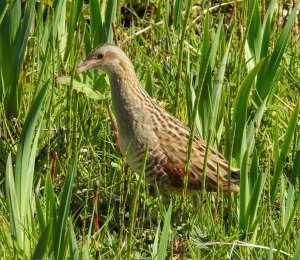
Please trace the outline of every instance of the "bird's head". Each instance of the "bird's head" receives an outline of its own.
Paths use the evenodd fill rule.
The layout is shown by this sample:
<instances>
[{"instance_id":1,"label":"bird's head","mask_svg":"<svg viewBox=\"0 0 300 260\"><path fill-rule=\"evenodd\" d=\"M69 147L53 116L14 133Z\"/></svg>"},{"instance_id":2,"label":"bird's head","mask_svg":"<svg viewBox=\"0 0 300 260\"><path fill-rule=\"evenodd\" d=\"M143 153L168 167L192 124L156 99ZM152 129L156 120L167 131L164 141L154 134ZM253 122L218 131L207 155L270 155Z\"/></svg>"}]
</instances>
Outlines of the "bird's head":
<instances>
[{"instance_id":1,"label":"bird's head","mask_svg":"<svg viewBox=\"0 0 300 260\"><path fill-rule=\"evenodd\" d=\"M80 73L90 69L100 69L109 74L109 75L115 72L124 72L132 68L131 62L125 53L118 47L112 44L107 43L99 46L92 50L89 54L87 58L77 69L77 73Z\"/></svg>"}]
</instances>

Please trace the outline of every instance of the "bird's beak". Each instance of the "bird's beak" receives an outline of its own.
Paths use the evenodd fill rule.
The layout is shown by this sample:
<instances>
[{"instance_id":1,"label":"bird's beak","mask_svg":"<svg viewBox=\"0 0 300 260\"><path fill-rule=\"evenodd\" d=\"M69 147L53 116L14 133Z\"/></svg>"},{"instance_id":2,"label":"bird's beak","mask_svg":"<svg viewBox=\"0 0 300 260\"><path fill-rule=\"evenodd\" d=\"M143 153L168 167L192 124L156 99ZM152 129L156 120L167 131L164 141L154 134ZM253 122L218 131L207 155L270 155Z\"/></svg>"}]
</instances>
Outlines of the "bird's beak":
<instances>
[{"instance_id":1,"label":"bird's beak","mask_svg":"<svg viewBox=\"0 0 300 260\"><path fill-rule=\"evenodd\" d=\"M95 67L97 63L97 60L87 60L85 61L78 67L76 71L78 74L83 72L87 70Z\"/></svg>"}]
</instances>

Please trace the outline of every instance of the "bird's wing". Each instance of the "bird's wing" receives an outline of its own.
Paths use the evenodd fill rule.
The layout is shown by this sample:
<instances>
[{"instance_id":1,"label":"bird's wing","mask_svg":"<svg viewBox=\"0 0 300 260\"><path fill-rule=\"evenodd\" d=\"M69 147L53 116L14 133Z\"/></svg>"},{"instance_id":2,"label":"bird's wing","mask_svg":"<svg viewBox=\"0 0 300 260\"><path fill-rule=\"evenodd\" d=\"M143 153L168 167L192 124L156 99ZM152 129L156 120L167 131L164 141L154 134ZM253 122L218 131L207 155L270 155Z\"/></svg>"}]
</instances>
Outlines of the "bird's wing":
<instances>
[{"instance_id":1,"label":"bird's wing","mask_svg":"<svg viewBox=\"0 0 300 260\"><path fill-rule=\"evenodd\" d=\"M173 118L173 120L166 120L170 124L166 127L160 127L154 130L159 141L159 149L164 155L164 160L159 160L159 168L161 172L162 168L165 175L166 174L171 181L173 186L179 187L183 185L184 171L187 159L187 149L189 134L189 129L178 120ZM231 191L238 191L239 187L238 183L239 179L239 170L237 169L231 168L231 181L228 180L228 163L220 153L213 148L209 147L206 166L206 173L205 186L207 190L214 191L218 189L222 191L227 191L230 182L230 187ZM202 188L205 155L207 147L207 143L197 136L194 136L188 171L188 189L193 190L198 190Z\"/></svg>"}]
</instances>

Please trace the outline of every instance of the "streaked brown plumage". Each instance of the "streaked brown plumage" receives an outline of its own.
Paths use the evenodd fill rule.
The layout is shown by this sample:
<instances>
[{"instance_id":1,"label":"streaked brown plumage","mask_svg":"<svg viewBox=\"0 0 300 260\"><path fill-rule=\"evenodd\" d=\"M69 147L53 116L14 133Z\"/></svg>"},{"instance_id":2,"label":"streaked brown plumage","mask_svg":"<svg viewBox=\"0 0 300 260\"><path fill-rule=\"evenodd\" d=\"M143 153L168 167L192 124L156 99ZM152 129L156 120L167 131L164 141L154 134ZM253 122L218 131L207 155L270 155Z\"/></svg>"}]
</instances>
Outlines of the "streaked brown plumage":
<instances>
[{"instance_id":1,"label":"streaked brown plumage","mask_svg":"<svg viewBox=\"0 0 300 260\"><path fill-rule=\"evenodd\" d=\"M153 101L140 84L136 76L133 65L125 53L116 46L111 44L103 44L91 51L86 60L78 67L77 72L79 73L89 69L99 68L108 74L111 88L113 108L116 117L119 137L120 149L130 167L135 171L140 173L146 144L148 144L149 149L148 158L146 164L146 181L152 185L156 183L160 191L165 194L176 193L182 193L183 186L184 168L186 161L186 153L190 129L179 120L154 103ZM228 181L228 163L220 153L213 148L209 148L208 153L208 160L206 170L206 189L210 191L216 191L218 183L220 191L227 191L230 184L230 190L235 192L239 191L239 170L231 168L231 182ZM190 164L188 172L188 193L196 192L202 188L202 177L204 160L206 148L206 143L197 136L194 136ZM219 168L219 181L217 174Z\"/></svg>"}]
</instances>

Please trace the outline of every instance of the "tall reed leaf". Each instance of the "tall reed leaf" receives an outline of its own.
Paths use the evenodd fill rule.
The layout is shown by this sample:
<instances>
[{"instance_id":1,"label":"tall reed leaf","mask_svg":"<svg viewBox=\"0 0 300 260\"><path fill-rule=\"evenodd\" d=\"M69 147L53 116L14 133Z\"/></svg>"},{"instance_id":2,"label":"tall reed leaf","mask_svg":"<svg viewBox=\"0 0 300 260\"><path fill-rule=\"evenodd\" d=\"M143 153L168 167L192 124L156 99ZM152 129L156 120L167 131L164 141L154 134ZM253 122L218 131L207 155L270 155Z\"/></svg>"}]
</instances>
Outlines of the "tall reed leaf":
<instances>
[{"instance_id":1,"label":"tall reed leaf","mask_svg":"<svg viewBox=\"0 0 300 260\"><path fill-rule=\"evenodd\" d=\"M212 102L212 93L215 87L212 83L213 79L213 75L212 74L217 56L217 52L220 40L223 23L221 21L217 30L212 44L210 49L210 37L208 27L209 29L209 20L207 15L205 26L206 28L204 35L203 44L203 50L204 56L208 55L209 62L208 65L202 90L201 95L201 99L199 103L199 114L202 124L202 135L205 139L211 126L211 124L214 111L212 111L213 104L215 101Z\"/></svg>"},{"instance_id":2,"label":"tall reed leaf","mask_svg":"<svg viewBox=\"0 0 300 260\"><path fill-rule=\"evenodd\" d=\"M160 222L157 227L157 228L153 244L152 245L152 259L157 259L158 249L159 236L160 232Z\"/></svg>"},{"instance_id":3,"label":"tall reed leaf","mask_svg":"<svg viewBox=\"0 0 300 260\"><path fill-rule=\"evenodd\" d=\"M18 115L18 111L21 92L21 88L18 87L18 81L24 57L29 35L31 25L34 12L35 2L34 0L28 0L25 9L23 18L21 20L21 0L12 0L0 26L0 62L1 60L0 69L0 74L4 78L0 80L0 100L4 100L4 107L7 117Z\"/></svg>"},{"instance_id":4,"label":"tall reed leaf","mask_svg":"<svg viewBox=\"0 0 300 260\"><path fill-rule=\"evenodd\" d=\"M300 232L298 232L298 236L297 240L294 254L293 259L293 260L297 260L300 259Z\"/></svg>"},{"instance_id":5,"label":"tall reed leaf","mask_svg":"<svg viewBox=\"0 0 300 260\"><path fill-rule=\"evenodd\" d=\"M261 24L260 7L258 1L253 0L255 1L249 1L248 4L248 8L249 18L250 24L248 25L249 29L246 45L247 43L251 54L251 57L247 57L247 61L253 57L254 61L248 63L249 70L250 70L255 66L253 65L252 64L256 64L260 59L260 55L262 32ZM251 65L249 68L250 63Z\"/></svg>"},{"instance_id":6,"label":"tall reed leaf","mask_svg":"<svg viewBox=\"0 0 300 260\"><path fill-rule=\"evenodd\" d=\"M64 45L61 39L65 37L65 21L64 21L66 14L66 0L57 0L53 2L53 6L50 12L48 12L48 16L46 18L46 22L44 23L40 23L41 46L43 51L46 52L46 48L50 47L49 46L49 39L54 40L52 41L58 40L60 49L64 51Z\"/></svg>"},{"instance_id":7,"label":"tall reed leaf","mask_svg":"<svg viewBox=\"0 0 300 260\"><path fill-rule=\"evenodd\" d=\"M13 172L13 168L11 156L11 153L9 153L6 165L6 176L5 180L6 188L7 201L10 215L10 225L12 236L16 239L17 243L17 244L21 245L22 243L22 229L20 213L18 200L17 197L15 184Z\"/></svg>"},{"instance_id":8,"label":"tall reed leaf","mask_svg":"<svg viewBox=\"0 0 300 260\"><path fill-rule=\"evenodd\" d=\"M262 198L261 196L266 178L266 174L258 174L257 169L258 161L257 163L256 151L254 154L251 165L250 172L248 170L248 163L249 157L248 150L245 150L244 157L242 163L241 171L240 194L240 225L243 230L247 230L249 232L255 232L258 221L264 215L260 214L257 215L259 205ZM260 213L264 212L265 208L262 208Z\"/></svg>"},{"instance_id":9,"label":"tall reed leaf","mask_svg":"<svg viewBox=\"0 0 300 260\"><path fill-rule=\"evenodd\" d=\"M299 190L300 172L300 135L298 139L298 144L295 157L294 164L292 172L290 179L288 192L285 209L285 214L283 220L283 227L286 228L286 227L294 205L295 191L296 193L297 188L297 186Z\"/></svg>"},{"instance_id":10,"label":"tall reed leaf","mask_svg":"<svg viewBox=\"0 0 300 260\"><path fill-rule=\"evenodd\" d=\"M268 54L268 48L270 44L270 36L271 32L270 30L274 12L275 8L277 4L277 0L272 0L268 7L266 14L262 25L261 21L260 8L259 1L249 1L249 5L248 12L251 13L251 17L249 26L249 30L247 39L246 44L247 48L249 48L250 55L245 58L250 61L247 64L250 71L254 66L258 62L263 58L265 58Z\"/></svg>"},{"instance_id":11,"label":"tall reed leaf","mask_svg":"<svg viewBox=\"0 0 300 260\"><path fill-rule=\"evenodd\" d=\"M109 0L107 4L105 15L104 25L105 31L105 37L102 37L100 43L111 42L113 41L113 32L112 23L115 21L117 4L117 0Z\"/></svg>"},{"instance_id":12,"label":"tall reed leaf","mask_svg":"<svg viewBox=\"0 0 300 260\"><path fill-rule=\"evenodd\" d=\"M70 255L70 259L75 260L79 259L79 253L77 245L76 236L74 231L74 227L71 221L70 220L69 227L69 239Z\"/></svg>"},{"instance_id":13,"label":"tall reed leaf","mask_svg":"<svg viewBox=\"0 0 300 260\"><path fill-rule=\"evenodd\" d=\"M160 240L158 251L157 259L166 259L167 251L167 247L170 231L170 226L172 207L172 201L169 206L168 210L165 215L163 228Z\"/></svg>"},{"instance_id":14,"label":"tall reed leaf","mask_svg":"<svg viewBox=\"0 0 300 260\"><path fill-rule=\"evenodd\" d=\"M220 126L221 120L218 120L218 116L220 112L222 109L221 96L223 92L224 88L223 87L224 78L226 67L229 51L231 47L232 34L231 34L226 50L223 56L219 67L215 76L214 77L213 82L213 86L211 92L211 105L212 107L210 116L212 120L211 119L210 127L211 133L218 132L218 130ZM218 142L219 140L218 135L217 137L216 135L217 140Z\"/></svg>"},{"instance_id":15,"label":"tall reed leaf","mask_svg":"<svg viewBox=\"0 0 300 260\"><path fill-rule=\"evenodd\" d=\"M255 113L254 117L250 122L247 128L246 140L247 141L243 144L247 147L249 156L252 155L255 143L255 138L260 126L262 118L264 114L266 107L267 102L268 100L268 96L267 96ZM243 147L242 146L242 151L243 151L247 148Z\"/></svg>"},{"instance_id":16,"label":"tall reed leaf","mask_svg":"<svg viewBox=\"0 0 300 260\"><path fill-rule=\"evenodd\" d=\"M262 217L262 214L258 214L258 216L257 217L258 208L262 199L262 193L266 178L266 174L261 173L263 174L259 174L257 178L253 188L251 191L250 198L247 207L246 215L248 219L247 221L248 227L251 232L255 232L256 225L254 225L255 221L257 223L259 219L258 218ZM263 207L260 212L264 211Z\"/></svg>"},{"instance_id":17,"label":"tall reed leaf","mask_svg":"<svg viewBox=\"0 0 300 260\"><path fill-rule=\"evenodd\" d=\"M73 183L76 174L77 162L77 151L75 153L72 160L71 165L66 176L66 178L62 194L61 195L60 208L59 206L58 219L57 224L55 229L54 252L55 259L64 259L68 242L66 239L66 234L68 229L67 226L67 220L69 212L71 200Z\"/></svg>"},{"instance_id":18,"label":"tall reed leaf","mask_svg":"<svg viewBox=\"0 0 300 260\"><path fill-rule=\"evenodd\" d=\"M97 46L100 43L101 39L100 33L103 32L102 23L103 23L102 20L100 10L100 4L98 0L91 0L89 5L90 11L90 27L91 39L93 39L93 46Z\"/></svg>"},{"instance_id":19,"label":"tall reed leaf","mask_svg":"<svg viewBox=\"0 0 300 260\"><path fill-rule=\"evenodd\" d=\"M71 11L69 23L69 28L67 42L67 48L65 54L64 59L67 60L69 53L73 46L74 42L75 39L76 41L75 33L78 21L83 5L83 0L74 0L76 1L72 1Z\"/></svg>"},{"instance_id":20,"label":"tall reed leaf","mask_svg":"<svg viewBox=\"0 0 300 260\"><path fill-rule=\"evenodd\" d=\"M49 81L47 81L38 94L32 105L26 118L20 138L16 157L15 176L13 177L12 173L11 156L9 155L7 163L6 182L6 190L10 206L9 210L11 222L11 226L12 234L16 237L19 247L23 249L28 256L30 250L29 239L26 234L31 225L31 220L32 214L30 210L33 203L32 199L33 191L33 176L38 137L39 137L39 130L35 134L35 127L46 93Z\"/></svg>"},{"instance_id":21,"label":"tall reed leaf","mask_svg":"<svg viewBox=\"0 0 300 260\"><path fill-rule=\"evenodd\" d=\"M247 151L244 156L242 165L241 169L240 186L240 225L242 229L246 229L248 224L248 219L246 215L246 211L249 199L248 177L248 171L247 167L248 161L248 156Z\"/></svg>"},{"instance_id":22,"label":"tall reed leaf","mask_svg":"<svg viewBox=\"0 0 300 260\"><path fill-rule=\"evenodd\" d=\"M240 154L244 131L246 131L246 125L248 117L247 114L248 102L252 86L259 70L263 62L263 59L254 67L244 80L240 86L234 106L232 124L233 128L232 132L235 133L234 137L233 152L233 156L237 158L242 157L244 154Z\"/></svg>"},{"instance_id":23,"label":"tall reed leaf","mask_svg":"<svg viewBox=\"0 0 300 260\"><path fill-rule=\"evenodd\" d=\"M46 227L42 233L39 239L36 247L34 251L33 258L34 259L43 259L46 254L49 243L49 240L51 236L51 229L52 231L51 221Z\"/></svg>"},{"instance_id":24,"label":"tall reed leaf","mask_svg":"<svg viewBox=\"0 0 300 260\"><path fill-rule=\"evenodd\" d=\"M153 95L153 84L151 72L149 67L147 67L146 80L145 89L147 92L152 98Z\"/></svg>"},{"instance_id":25,"label":"tall reed leaf","mask_svg":"<svg viewBox=\"0 0 300 260\"><path fill-rule=\"evenodd\" d=\"M189 124L191 129L193 133L196 125L196 127L201 136L203 136L205 130L205 126L203 126L201 121L200 112L203 119L202 105L200 108L201 102L200 104L202 89L204 88L204 84L207 84L207 75L209 68L209 56L210 52L209 31L209 18L206 14L203 36L203 41L201 49L201 56L199 60L200 66L194 84L188 84L189 88L186 90L191 92L187 94L187 99L191 102L187 103L188 111L191 111L191 116L189 116L190 121ZM190 134L193 135L194 133Z\"/></svg>"},{"instance_id":26,"label":"tall reed leaf","mask_svg":"<svg viewBox=\"0 0 300 260\"><path fill-rule=\"evenodd\" d=\"M5 15L9 8L10 2L6 1L7 2L1 1L0 4L0 26L2 22Z\"/></svg>"},{"instance_id":27,"label":"tall reed leaf","mask_svg":"<svg viewBox=\"0 0 300 260\"><path fill-rule=\"evenodd\" d=\"M295 18L297 14L300 1L299 0L293 9L291 14L288 19L276 43L273 51L271 54L268 65L264 67L264 71L263 75L259 75L257 79L257 92L258 96L255 100L258 107L264 99L270 92L276 84L279 66L286 48L290 34ZM268 29L270 25L265 27L266 31L265 30L264 34L269 34ZM266 45L266 39L264 39L264 45ZM269 8L274 8L271 4ZM264 46L264 47L265 50L268 47ZM269 37L268 35L264 38Z\"/></svg>"},{"instance_id":28,"label":"tall reed leaf","mask_svg":"<svg viewBox=\"0 0 300 260\"><path fill-rule=\"evenodd\" d=\"M287 43L300 1L296 4L275 45L274 51L268 56L267 52L269 44L271 22L276 4L277 1L273 0L272 1L269 6L263 25L261 25L259 12L258 11L258 1L250 2L250 6L253 5L251 9L250 7L248 12L252 12L252 16L246 47L246 53L250 52L252 56L245 57L251 61L247 64L253 64L249 69L260 64L264 58L263 65L257 73L257 80L255 85L257 91L253 93L253 100L258 108L255 112L254 119L250 121L249 126L245 127L248 119L247 112L247 106L240 110L235 110L233 118L233 124L236 124L234 129L246 129L243 131L247 131L246 136L249 156L251 156L253 151L255 140L256 126L259 126L267 104L268 103L269 95L275 86L279 76L278 69L285 50ZM236 158L242 158L245 148L242 148L240 153L241 142L243 134L239 131L235 133L235 137L233 151L233 156ZM236 120L236 112L238 112L240 119ZM247 96L247 101L250 94L250 87L248 93L244 98Z\"/></svg>"},{"instance_id":29,"label":"tall reed leaf","mask_svg":"<svg viewBox=\"0 0 300 260\"><path fill-rule=\"evenodd\" d=\"M113 31L112 24L115 20L116 16L117 0L103 1L102 0L101 5L98 0L90 0L90 13L91 17L90 22L90 38L93 39L93 46L96 46L102 43L108 42L112 42L113 38Z\"/></svg>"},{"instance_id":30,"label":"tall reed leaf","mask_svg":"<svg viewBox=\"0 0 300 260\"><path fill-rule=\"evenodd\" d=\"M263 58L267 56L268 54L268 49L270 42L271 30L271 26L275 9L277 6L277 0L272 0L269 4L264 20L262 27L261 43L259 48L260 54L260 56L258 60Z\"/></svg>"},{"instance_id":31,"label":"tall reed leaf","mask_svg":"<svg viewBox=\"0 0 300 260\"><path fill-rule=\"evenodd\" d=\"M36 141L39 133L35 134L35 127L38 117L40 111L45 97L49 82L49 79L42 88L34 101L26 118L23 129L21 134L16 157L15 180L17 196L21 214L24 214L28 209L28 203L31 199L32 193L32 186L34 166L36 147Z\"/></svg>"},{"instance_id":32,"label":"tall reed leaf","mask_svg":"<svg viewBox=\"0 0 300 260\"><path fill-rule=\"evenodd\" d=\"M182 0L175 0L174 3L174 17L173 24L175 29L177 30L180 22L183 9L182 8Z\"/></svg>"},{"instance_id":33,"label":"tall reed leaf","mask_svg":"<svg viewBox=\"0 0 300 260\"><path fill-rule=\"evenodd\" d=\"M294 133L298 118L299 112L299 106L300 102L298 102L292 115L290 119L287 131L285 135L281 150L277 161L275 166L275 170L272 182L271 183L271 193L270 191L271 197L271 203L275 203L274 202L277 196L278 185L282 172L286 158L288 154Z\"/></svg>"}]
</instances>

